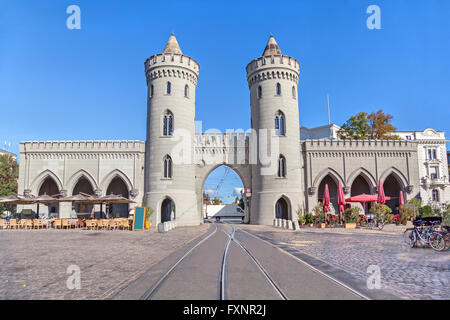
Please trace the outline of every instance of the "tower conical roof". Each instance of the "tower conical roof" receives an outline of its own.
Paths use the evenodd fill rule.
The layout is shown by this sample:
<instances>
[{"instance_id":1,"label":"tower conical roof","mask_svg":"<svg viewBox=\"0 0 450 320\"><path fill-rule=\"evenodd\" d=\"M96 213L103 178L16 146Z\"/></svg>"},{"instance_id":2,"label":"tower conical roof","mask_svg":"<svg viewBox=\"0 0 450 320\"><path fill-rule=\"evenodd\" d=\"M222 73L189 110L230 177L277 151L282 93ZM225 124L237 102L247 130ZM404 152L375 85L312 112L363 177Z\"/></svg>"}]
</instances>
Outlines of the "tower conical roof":
<instances>
[{"instance_id":1,"label":"tower conical roof","mask_svg":"<svg viewBox=\"0 0 450 320\"><path fill-rule=\"evenodd\" d=\"M182 52L178 43L173 33L172 33L163 51L164 54L182 54Z\"/></svg>"},{"instance_id":2,"label":"tower conical roof","mask_svg":"<svg viewBox=\"0 0 450 320\"><path fill-rule=\"evenodd\" d=\"M263 51L263 56L269 56L282 55L282 53L273 35L270 35L269 39L265 48L264 53Z\"/></svg>"}]
</instances>

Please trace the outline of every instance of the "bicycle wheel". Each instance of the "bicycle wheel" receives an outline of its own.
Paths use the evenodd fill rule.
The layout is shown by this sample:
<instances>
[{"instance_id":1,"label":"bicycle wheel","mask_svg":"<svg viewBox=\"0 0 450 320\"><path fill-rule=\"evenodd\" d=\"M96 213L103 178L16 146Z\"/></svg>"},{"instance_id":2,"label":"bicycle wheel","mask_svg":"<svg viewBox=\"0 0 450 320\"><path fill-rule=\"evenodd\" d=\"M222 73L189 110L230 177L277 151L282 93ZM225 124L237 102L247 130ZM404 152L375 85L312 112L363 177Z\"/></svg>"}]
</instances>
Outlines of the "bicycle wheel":
<instances>
[{"instance_id":1,"label":"bicycle wheel","mask_svg":"<svg viewBox=\"0 0 450 320\"><path fill-rule=\"evenodd\" d=\"M417 235L415 230L412 230L409 236L409 243L408 243L411 248L414 248L416 246L417 242Z\"/></svg>"},{"instance_id":2,"label":"bicycle wheel","mask_svg":"<svg viewBox=\"0 0 450 320\"><path fill-rule=\"evenodd\" d=\"M429 242L431 247L436 251L443 251L446 247L445 240L440 233L433 233L430 237Z\"/></svg>"},{"instance_id":3,"label":"bicycle wheel","mask_svg":"<svg viewBox=\"0 0 450 320\"><path fill-rule=\"evenodd\" d=\"M384 223L382 222L378 222L377 224L377 228L380 230L382 230L384 227Z\"/></svg>"},{"instance_id":4,"label":"bicycle wheel","mask_svg":"<svg viewBox=\"0 0 450 320\"><path fill-rule=\"evenodd\" d=\"M404 242L408 245L410 245L410 240L412 236L412 232L413 234L414 230L407 230L409 229L405 230L403 234L403 238Z\"/></svg>"}]
</instances>

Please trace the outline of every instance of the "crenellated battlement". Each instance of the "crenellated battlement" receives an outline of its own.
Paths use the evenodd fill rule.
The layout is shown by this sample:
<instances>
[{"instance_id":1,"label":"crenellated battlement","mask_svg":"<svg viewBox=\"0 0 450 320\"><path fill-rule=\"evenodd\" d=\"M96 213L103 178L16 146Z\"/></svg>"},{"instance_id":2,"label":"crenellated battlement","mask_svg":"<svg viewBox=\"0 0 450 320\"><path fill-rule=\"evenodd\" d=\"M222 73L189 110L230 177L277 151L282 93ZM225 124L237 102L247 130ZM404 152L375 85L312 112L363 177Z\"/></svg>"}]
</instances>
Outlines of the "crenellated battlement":
<instances>
[{"instance_id":1,"label":"crenellated battlement","mask_svg":"<svg viewBox=\"0 0 450 320\"><path fill-rule=\"evenodd\" d=\"M147 82L154 79L164 77L177 77L181 79L185 79L196 85L198 80L199 70L199 64L193 59L187 56L180 54L166 54L162 53L160 54L156 54L152 56L145 61L145 71L147 79Z\"/></svg>"},{"instance_id":2,"label":"crenellated battlement","mask_svg":"<svg viewBox=\"0 0 450 320\"><path fill-rule=\"evenodd\" d=\"M417 150L417 143L415 142L403 140L338 140L322 139L320 140L306 140L300 141L304 151L331 151L333 150L342 152L351 151L349 152L358 151L375 151L379 152L383 151L394 152L412 152Z\"/></svg>"},{"instance_id":3,"label":"crenellated battlement","mask_svg":"<svg viewBox=\"0 0 450 320\"><path fill-rule=\"evenodd\" d=\"M249 87L256 83L266 80L275 79L285 79L294 82L297 86L299 77L300 65L298 61L291 57L283 55L276 56L272 56L260 57L250 62L246 67L247 77Z\"/></svg>"},{"instance_id":4,"label":"crenellated battlement","mask_svg":"<svg viewBox=\"0 0 450 320\"><path fill-rule=\"evenodd\" d=\"M20 150L20 153L37 152L95 152L93 153L110 151L119 152L145 152L145 142L141 141L132 141L128 140L118 141L112 141L107 140L103 141L33 141L21 142L19 146Z\"/></svg>"},{"instance_id":5,"label":"crenellated battlement","mask_svg":"<svg viewBox=\"0 0 450 320\"><path fill-rule=\"evenodd\" d=\"M194 144L196 148L200 148L209 147L216 148L245 147L249 139L249 135L247 135L243 132L241 133L196 133L195 136Z\"/></svg>"}]
</instances>

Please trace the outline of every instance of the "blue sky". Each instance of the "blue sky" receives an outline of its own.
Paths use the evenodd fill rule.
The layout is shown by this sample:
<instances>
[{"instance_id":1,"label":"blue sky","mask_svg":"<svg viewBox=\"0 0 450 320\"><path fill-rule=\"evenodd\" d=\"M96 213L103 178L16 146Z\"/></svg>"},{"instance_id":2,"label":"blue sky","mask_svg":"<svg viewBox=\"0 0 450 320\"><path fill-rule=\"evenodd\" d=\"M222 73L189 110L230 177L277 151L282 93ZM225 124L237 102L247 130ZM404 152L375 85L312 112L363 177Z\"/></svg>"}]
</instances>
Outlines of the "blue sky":
<instances>
[{"instance_id":1,"label":"blue sky","mask_svg":"<svg viewBox=\"0 0 450 320\"><path fill-rule=\"evenodd\" d=\"M0 128L0 141L11 141L11 151L18 154L18 142L28 140L134 139L145 140L146 88L143 63L147 57L162 51L171 33L175 33L183 53L196 59L200 65L200 75L197 90L196 118L203 121L203 129L250 128L249 94L245 74L245 66L253 59L261 55L270 33L274 35L283 53L294 57L301 62L299 93L300 124L310 127L327 124L326 93L330 95L332 122L340 125L358 111L372 112L381 108L394 116L394 125L400 130L421 130L430 127L450 133L450 44L448 40L450 27L450 0L336 1L332 0L284 1L99 1L27 1L21 0L0 2L0 105L3 122ZM71 3L81 7L81 30L68 30L66 26L66 9ZM368 30L366 8L374 3L381 8L381 30Z\"/></svg>"}]
</instances>

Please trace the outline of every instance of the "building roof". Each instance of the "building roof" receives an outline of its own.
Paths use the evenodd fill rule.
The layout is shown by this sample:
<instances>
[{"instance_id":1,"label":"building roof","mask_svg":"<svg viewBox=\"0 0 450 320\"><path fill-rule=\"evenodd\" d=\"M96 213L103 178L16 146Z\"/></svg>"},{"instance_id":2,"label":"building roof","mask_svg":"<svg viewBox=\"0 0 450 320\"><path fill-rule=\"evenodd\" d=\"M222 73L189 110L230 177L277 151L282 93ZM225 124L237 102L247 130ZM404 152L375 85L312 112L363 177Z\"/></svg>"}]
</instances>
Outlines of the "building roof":
<instances>
[{"instance_id":1,"label":"building roof","mask_svg":"<svg viewBox=\"0 0 450 320\"><path fill-rule=\"evenodd\" d=\"M164 54L182 54L182 52L174 34L172 33L163 51Z\"/></svg>"},{"instance_id":2,"label":"building roof","mask_svg":"<svg viewBox=\"0 0 450 320\"><path fill-rule=\"evenodd\" d=\"M13 153L3 149L0 149L0 154L8 154L14 157L17 157L17 155Z\"/></svg>"},{"instance_id":3,"label":"building roof","mask_svg":"<svg viewBox=\"0 0 450 320\"><path fill-rule=\"evenodd\" d=\"M282 55L282 53L278 45L273 36L274 35L270 35L269 39L267 43L262 56L271 56Z\"/></svg>"}]
</instances>

